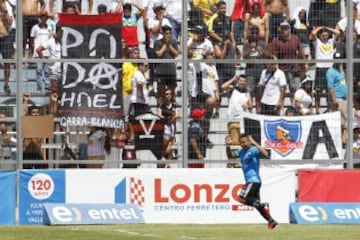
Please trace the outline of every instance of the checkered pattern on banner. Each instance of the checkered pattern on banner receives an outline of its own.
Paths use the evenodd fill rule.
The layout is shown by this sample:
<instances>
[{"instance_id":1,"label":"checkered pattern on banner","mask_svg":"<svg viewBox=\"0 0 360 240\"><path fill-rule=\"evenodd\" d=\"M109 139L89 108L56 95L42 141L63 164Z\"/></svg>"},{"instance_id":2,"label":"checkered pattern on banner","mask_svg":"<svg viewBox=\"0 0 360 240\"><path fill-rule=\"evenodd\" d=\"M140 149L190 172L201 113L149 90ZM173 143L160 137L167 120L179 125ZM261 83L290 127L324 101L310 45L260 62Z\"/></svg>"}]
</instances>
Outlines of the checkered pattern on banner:
<instances>
[{"instance_id":1,"label":"checkered pattern on banner","mask_svg":"<svg viewBox=\"0 0 360 240\"><path fill-rule=\"evenodd\" d=\"M144 205L145 200L144 193L144 187L141 179L136 179L132 177L130 179L130 203L138 205L139 207L143 207Z\"/></svg>"}]
</instances>

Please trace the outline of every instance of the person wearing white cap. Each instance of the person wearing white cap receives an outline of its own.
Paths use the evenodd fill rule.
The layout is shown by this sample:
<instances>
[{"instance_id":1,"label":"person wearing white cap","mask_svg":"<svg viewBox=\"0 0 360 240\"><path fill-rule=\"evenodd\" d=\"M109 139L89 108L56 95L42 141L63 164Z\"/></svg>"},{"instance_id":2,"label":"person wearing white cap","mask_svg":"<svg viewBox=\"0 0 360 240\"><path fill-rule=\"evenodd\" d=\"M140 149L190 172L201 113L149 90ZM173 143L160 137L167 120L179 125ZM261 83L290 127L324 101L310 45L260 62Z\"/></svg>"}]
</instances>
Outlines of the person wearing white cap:
<instances>
[{"instance_id":1,"label":"person wearing white cap","mask_svg":"<svg viewBox=\"0 0 360 240\"><path fill-rule=\"evenodd\" d=\"M311 115L312 113L312 103L313 101L311 93L312 93L312 86L313 80L309 76L305 76L301 83L301 88L298 89L295 93L294 98L295 102L294 106L296 110L296 112L300 114L301 115Z\"/></svg>"},{"instance_id":2,"label":"person wearing white cap","mask_svg":"<svg viewBox=\"0 0 360 240\"><path fill-rule=\"evenodd\" d=\"M156 58L156 54L154 46L155 41L159 40L163 38L162 28L165 26L169 26L171 29L171 24L169 20L165 16L165 11L166 9L164 4L162 3L154 3L153 6L153 11L155 15L153 18L150 18L147 25L150 32L150 35L149 44L146 48L147 56L150 60ZM149 75L150 77L150 84L152 84L154 80L155 76L155 68L158 66L154 63L150 63Z\"/></svg>"}]
</instances>

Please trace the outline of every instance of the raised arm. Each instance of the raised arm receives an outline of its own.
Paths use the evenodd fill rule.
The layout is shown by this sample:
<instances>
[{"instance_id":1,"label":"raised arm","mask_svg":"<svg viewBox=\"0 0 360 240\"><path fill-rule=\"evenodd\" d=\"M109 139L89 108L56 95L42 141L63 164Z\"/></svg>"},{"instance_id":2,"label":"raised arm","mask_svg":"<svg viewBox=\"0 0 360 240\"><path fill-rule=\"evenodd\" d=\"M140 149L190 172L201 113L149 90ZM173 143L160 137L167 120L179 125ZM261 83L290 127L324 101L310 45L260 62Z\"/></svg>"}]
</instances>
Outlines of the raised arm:
<instances>
[{"instance_id":1,"label":"raised arm","mask_svg":"<svg viewBox=\"0 0 360 240\"><path fill-rule=\"evenodd\" d=\"M267 158L269 158L269 155L265 148L261 147L253 138L250 134L249 137L250 141L260 152L260 154Z\"/></svg>"}]
</instances>

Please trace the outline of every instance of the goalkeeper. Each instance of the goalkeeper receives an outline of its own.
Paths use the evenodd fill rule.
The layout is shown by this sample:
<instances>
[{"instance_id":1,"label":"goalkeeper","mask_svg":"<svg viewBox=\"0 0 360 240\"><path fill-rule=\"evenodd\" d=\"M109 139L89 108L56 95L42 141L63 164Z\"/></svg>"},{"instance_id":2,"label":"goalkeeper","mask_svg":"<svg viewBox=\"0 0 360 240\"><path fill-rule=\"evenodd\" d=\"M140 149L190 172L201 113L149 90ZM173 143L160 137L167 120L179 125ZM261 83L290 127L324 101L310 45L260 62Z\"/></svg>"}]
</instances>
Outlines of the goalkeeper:
<instances>
[{"instance_id":1,"label":"goalkeeper","mask_svg":"<svg viewBox=\"0 0 360 240\"><path fill-rule=\"evenodd\" d=\"M275 228L278 223L272 218L269 212L268 204L260 202L260 197L261 179L259 174L260 154L267 158L269 157L268 152L255 141L252 136L246 133L242 133L239 138L241 149L236 151L235 155L240 158L240 161L244 176L246 184L242 189L237 199L240 203L251 206L258 210L261 215L268 221L268 228L271 229ZM227 145L232 143L231 137L227 137L226 142Z\"/></svg>"}]
</instances>

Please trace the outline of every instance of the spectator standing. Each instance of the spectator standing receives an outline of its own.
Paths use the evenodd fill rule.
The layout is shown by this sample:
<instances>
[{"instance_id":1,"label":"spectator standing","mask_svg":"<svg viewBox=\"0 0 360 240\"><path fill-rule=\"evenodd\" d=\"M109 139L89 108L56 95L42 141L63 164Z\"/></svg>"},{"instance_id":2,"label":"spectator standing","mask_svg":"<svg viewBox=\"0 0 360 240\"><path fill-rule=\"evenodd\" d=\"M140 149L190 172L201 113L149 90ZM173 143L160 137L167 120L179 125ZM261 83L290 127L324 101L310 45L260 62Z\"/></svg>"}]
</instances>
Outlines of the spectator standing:
<instances>
[{"instance_id":1,"label":"spectator standing","mask_svg":"<svg viewBox=\"0 0 360 240\"><path fill-rule=\"evenodd\" d=\"M232 30L234 34L234 38L237 46L241 45L244 43L243 42L244 22L246 10L247 2L246 0L235 0L234 5L231 16L230 16L232 23L233 21Z\"/></svg>"},{"instance_id":2,"label":"spectator standing","mask_svg":"<svg viewBox=\"0 0 360 240\"><path fill-rule=\"evenodd\" d=\"M250 26L254 25L258 26L259 30L259 38L265 42L267 45L269 42L269 17L262 6L262 5L260 0L251 0L249 3L249 9L246 13L245 15L244 28L244 38L246 41L248 34L248 30Z\"/></svg>"},{"instance_id":3,"label":"spectator standing","mask_svg":"<svg viewBox=\"0 0 360 240\"><path fill-rule=\"evenodd\" d=\"M200 70L201 78L197 85L198 86L196 100L196 105L205 108L207 118L212 118L210 117L219 118L220 97L219 84L218 85L219 78L217 69L214 63L210 62L200 62ZM214 59L214 53L209 51L204 54L204 59ZM214 111L215 108L215 113Z\"/></svg>"},{"instance_id":4,"label":"spectator standing","mask_svg":"<svg viewBox=\"0 0 360 240\"><path fill-rule=\"evenodd\" d=\"M138 33L137 28L138 22L143 15L144 11L144 7L138 3L132 2L127 1L124 5L122 0L118 3L117 9L116 7L116 12L121 12L123 13L122 20L122 27L121 29L122 33L122 37L125 42L126 46L131 47L138 47L139 44L138 39ZM136 7L139 10L135 13L133 12L132 7L132 6Z\"/></svg>"},{"instance_id":5,"label":"spectator standing","mask_svg":"<svg viewBox=\"0 0 360 240\"><path fill-rule=\"evenodd\" d=\"M303 49L300 44L299 38L295 35L291 34L291 30L290 25L287 20L280 24L279 30L280 34L277 38L273 39L270 45L270 52L274 55L279 59L285 59L289 61L292 59L304 59ZM307 70L307 64L298 64L289 62L289 63L279 64L279 68L284 71L289 85L290 96L290 100L293 105L293 97L295 92L301 85L300 76L304 76Z\"/></svg>"},{"instance_id":6,"label":"spectator standing","mask_svg":"<svg viewBox=\"0 0 360 240\"><path fill-rule=\"evenodd\" d=\"M188 40L187 47L188 54L189 58L194 59L203 59L209 54L214 53L214 49L213 45L210 40L206 37L207 35L207 26L203 26L199 25L194 28L193 32L193 36ZM203 78L201 70L201 63L190 63L189 68L193 74L192 78L193 82L189 83L189 88L191 99L190 101L191 109L199 109L199 108L203 109L204 107L203 105L199 105L196 99L202 88L202 78ZM208 111L207 115L208 114L204 121L201 121L203 126L202 128L205 132L206 136L208 134L210 127L210 118L212 113ZM207 138L207 142L210 148L213 144Z\"/></svg>"},{"instance_id":7,"label":"spectator standing","mask_svg":"<svg viewBox=\"0 0 360 240\"><path fill-rule=\"evenodd\" d=\"M309 37L311 33L313 27L309 25L307 18L307 11L302 7L298 7L294 12L292 21L291 22L293 34L294 34L299 37L300 42L304 51L304 54L306 59L310 59L311 57L310 42Z\"/></svg>"},{"instance_id":8,"label":"spectator standing","mask_svg":"<svg viewBox=\"0 0 360 240\"><path fill-rule=\"evenodd\" d=\"M135 106L131 106L132 105L136 103L139 103L144 104L148 101L146 99L147 95L146 86L147 82L144 74L147 72L149 66L148 63L137 63L137 68L134 73L131 80L132 90L131 96L130 99L131 104L130 106L130 112L133 110L131 109Z\"/></svg>"},{"instance_id":9,"label":"spectator standing","mask_svg":"<svg viewBox=\"0 0 360 240\"><path fill-rule=\"evenodd\" d=\"M336 38L339 32L332 28L324 27L317 27L310 33L309 39L313 42L315 53L315 58L321 60L332 60L335 52L335 48ZM328 62L316 62L315 81L315 85L314 90L316 91L315 100L315 109L317 114L321 113L320 112L320 101L321 97L320 96L322 92L326 91L326 99L329 106L327 89L327 85L326 74L327 70L332 66L332 62L330 61Z\"/></svg>"},{"instance_id":10,"label":"spectator standing","mask_svg":"<svg viewBox=\"0 0 360 240\"><path fill-rule=\"evenodd\" d=\"M30 37L31 30L34 25L38 24L38 19L40 11L45 11L45 9L46 5L44 0L22 0L22 4L23 24L23 48L24 52L23 54L25 57L25 50L28 44L29 54L29 56L30 60L33 56L33 54L34 48L31 43L31 35Z\"/></svg>"},{"instance_id":11,"label":"spectator standing","mask_svg":"<svg viewBox=\"0 0 360 240\"><path fill-rule=\"evenodd\" d=\"M214 47L212 43L207 37L207 27L203 25L197 25L193 30L193 35L188 41L187 46L187 50L189 58L194 59L203 59L206 52L214 52Z\"/></svg>"},{"instance_id":12,"label":"spectator standing","mask_svg":"<svg viewBox=\"0 0 360 240\"><path fill-rule=\"evenodd\" d=\"M266 64L266 68L262 72L259 83L259 88L257 100L257 112L266 115L280 115L281 111L283 110L285 97L285 92L287 85L285 74L282 70L278 68L276 64L272 63L268 63L270 64Z\"/></svg>"},{"instance_id":13,"label":"spectator standing","mask_svg":"<svg viewBox=\"0 0 360 240\"><path fill-rule=\"evenodd\" d=\"M312 105L313 101L312 94L312 86L313 80L308 76L307 76L302 80L301 85L302 83L301 88L298 89L295 93L294 97L295 101L295 105L294 107L296 111L294 111L300 115L311 115L312 113Z\"/></svg>"},{"instance_id":14,"label":"spectator standing","mask_svg":"<svg viewBox=\"0 0 360 240\"><path fill-rule=\"evenodd\" d=\"M171 89L173 97L175 94L175 89L177 85L176 80L177 82L176 75L176 63L159 63L156 69L155 74L157 82L157 99L158 103L162 103L164 99L163 98L165 89ZM159 40L156 40L154 45L155 49L156 57L159 59L175 59L179 54L178 46L177 42L173 37L172 30L170 26L164 25L162 29L163 38Z\"/></svg>"},{"instance_id":15,"label":"spectator standing","mask_svg":"<svg viewBox=\"0 0 360 240\"><path fill-rule=\"evenodd\" d=\"M265 58L268 54L268 50L264 41L259 39L259 27L255 25L251 25L248 30L248 36L244 43L243 50L243 58L248 59L257 60ZM247 63L245 70L247 82L247 88L252 96L256 96L257 87L262 71L265 67L265 65L260 63Z\"/></svg>"},{"instance_id":16,"label":"spectator standing","mask_svg":"<svg viewBox=\"0 0 360 240\"><path fill-rule=\"evenodd\" d=\"M156 56L154 45L156 40L159 40L163 38L162 29L162 27L166 26L166 25L171 27L171 23L170 22L165 16L165 7L163 3L157 3L153 5L153 10L155 14L155 16L154 17L149 19L148 26L150 33L150 41L148 46L146 50L147 51L147 55L149 59L153 59L157 57ZM149 71L150 78L150 82L153 83L155 76L155 68L157 68L157 64L151 63L150 66L150 73Z\"/></svg>"},{"instance_id":17,"label":"spectator standing","mask_svg":"<svg viewBox=\"0 0 360 240\"><path fill-rule=\"evenodd\" d=\"M55 35L45 42L36 48L36 52L38 56L41 59L45 59L44 52L46 49L48 52L48 58L52 60L54 60L54 62L50 63L50 78L50 87L52 92L57 92L58 94L62 73L61 66L61 62L57 61L55 61L61 59L61 43L62 31L61 27L58 24L55 31Z\"/></svg>"},{"instance_id":18,"label":"spectator standing","mask_svg":"<svg viewBox=\"0 0 360 240\"><path fill-rule=\"evenodd\" d=\"M230 17L226 16L226 3L222 0L217 3L217 12L211 18L209 22L209 26L208 31L209 31L209 35L214 47L215 59L235 59L236 53L236 45L234 37L232 30L232 23ZM219 77L219 84L221 84L234 76L236 68L234 63L217 63L216 66L218 71Z\"/></svg>"},{"instance_id":19,"label":"spectator standing","mask_svg":"<svg viewBox=\"0 0 360 240\"><path fill-rule=\"evenodd\" d=\"M188 41L187 45L187 49L188 55L190 59L203 59L207 52L214 52L214 48L212 43L207 37L207 27L204 25L197 25L193 30L193 35ZM194 98L198 95L198 84L202 79L200 67L200 63L190 63L189 68L193 74L193 82L189 84L189 89L191 97Z\"/></svg>"},{"instance_id":20,"label":"spectator standing","mask_svg":"<svg viewBox=\"0 0 360 240\"><path fill-rule=\"evenodd\" d=\"M195 108L191 113L192 121L191 119L188 125L188 145L189 143L188 152L188 160L198 160L198 162L188 163L188 168L204 168L204 161L206 157L207 141L207 135L200 122L204 120L206 111L200 108Z\"/></svg>"},{"instance_id":21,"label":"spectator standing","mask_svg":"<svg viewBox=\"0 0 360 240\"><path fill-rule=\"evenodd\" d=\"M261 147L252 137L252 136L246 133L240 134L240 143L241 149L236 151L235 155L240 159L241 167L244 175L245 181L245 186L241 190L239 195L237 201L243 204L254 207L268 223L268 228L272 229L276 227L278 223L271 217L268 204L260 202L260 190L262 181L259 173L260 163L260 157L263 156L267 158L269 157L269 155L265 148ZM227 146L233 142L230 136L227 140Z\"/></svg>"},{"instance_id":22,"label":"spectator standing","mask_svg":"<svg viewBox=\"0 0 360 240\"><path fill-rule=\"evenodd\" d=\"M275 38L279 36L278 29L280 25L285 19L289 19L289 7L288 0L267 0L263 1L265 2L264 6L266 11L269 15L269 29L270 33L269 38L269 42L270 42Z\"/></svg>"},{"instance_id":23,"label":"spectator standing","mask_svg":"<svg viewBox=\"0 0 360 240\"><path fill-rule=\"evenodd\" d=\"M309 18L314 26L325 26L330 28L334 28L339 20L341 19L341 0L315 0L310 3L309 14ZM348 0L350 1L345 1L348 2L352 2L352 0Z\"/></svg>"},{"instance_id":24,"label":"spectator standing","mask_svg":"<svg viewBox=\"0 0 360 240\"><path fill-rule=\"evenodd\" d=\"M1 14L0 23L0 51L3 59L9 59L13 58L14 51L14 47L15 33L12 29L14 19L13 10L9 2L4 0L0 1L0 10ZM10 63L3 63L4 67L4 82L3 89L6 94L10 94L11 90L9 86L10 73L11 71L10 67Z\"/></svg>"},{"instance_id":25,"label":"spectator standing","mask_svg":"<svg viewBox=\"0 0 360 240\"><path fill-rule=\"evenodd\" d=\"M192 7L198 8L202 11L203 19L206 25L209 21L212 16L216 11L216 4L220 1L218 0L193 0L192 3Z\"/></svg>"},{"instance_id":26,"label":"spectator standing","mask_svg":"<svg viewBox=\"0 0 360 240\"><path fill-rule=\"evenodd\" d=\"M34 46L34 58L38 58L37 48L45 43L50 40L54 33L51 27L47 23L48 15L48 11L40 11L39 23L33 26L30 33L31 39L31 45ZM49 81L50 72L48 63L37 62L36 77L37 91L39 92L43 91L43 87L48 92L50 85L50 79ZM45 59L49 58L49 53L48 49L44 49L42 57Z\"/></svg>"},{"instance_id":27,"label":"spectator standing","mask_svg":"<svg viewBox=\"0 0 360 240\"><path fill-rule=\"evenodd\" d=\"M232 119L239 118L243 112L252 112L253 105L251 93L247 90L247 80L245 75L241 75L239 76L235 76L231 79L226 82L221 86L222 90L223 90L229 93L229 101L227 115L227 119Z\"/></svg>"},{"instance_id":28,"label":"spectator standing","mask_svg":"<svg viewBox=\"0 0 360 240\"><path fill-rule=\"evenodd\" d=\"M155 17L155 14L153 10L153 6L160 3L163 3L164 0L142 0L142 5L144 8L143 18L143 22L145 42L146 52L147 52L150 45L150 38L151 32L149 26L149 21Z\"/></svg>"},{"instance_id":29,"label":"spectator standing","mask_svg":"<svg viewBox=\"0 0 360 240\"><path fill-rule=\"evenodd\" d=\"M90 127L90 132L88 136L87 157L88 160L104 160L105 163L106 158L106 154L110 154L111 152L110 136L108 131L104 128L96 127ZM103 168L104 163L91 163L93 164L88 164L87 163L86 168Z\"/></svg>"},{"instance_id":30,"label":"spectator standing","mask_svg":"<svg viewBox=\"0 0 360 240\"><path fill-rule=\"evenodd\" d=\"M347 112L347 101L348 93L346 80L345 75L342 69L342 63L334 62L332 67L326 72L327 86L331 103L329 106L330 111L341 111L341 124L342 128L343 144L347 143L346 142L345 137L345 125L346 127L348 113ZM342 59L339 53L335 53L334 59Z\"/></svg>"},{"instance_id":31,"label":"spectator standing","mask_svg":"<svg viewBox=\"0 0 360 240\"><path fill-rule=\"evenodd\" d=\"M342 58L346 58L346 42L347 20L348 16L345 16L337 23L335 28L336 32L339 32L338 39L336 43L336 52L340 54ZM353 3L352 14L353 24L354 32L355 32L359 31L360 27L360 23L357 6Z\"/></svg>"},{"instance_id":32,"label":"spectator standing","mask_svg":"<svg viewBox=\"0 0 360 240\"><path fill-rule=\"evenodd\" d=\"M179 104L175 101L175 97L170 89L166 89L164 93L164 102L158 105L157 114L158 115L163 118L165 122L164 126L163 147L164 148L163 153L163 158L167 159L168 160L173 159L173 150L172 148L175 142L176 128L176 120L179 118L180 114L180 108Z\"/></svg>"},{"instance_id":33,"label":"spectator standing","mask_svg":"<svg viewBox=\"0 0 360 240\"><path fill-rule=\"evenodd\" d=\"M133 90L132 87L132 78L134 74L137 69L137 64L130 61L126 62L124 62L122 66L122 78L123 104L123 108L124 114L128 114L130 105L130 98ZM137 47L127 48L127 58L132 59L139 59L140 53L139 49Z\"/></svg>"},{"instance_id":34,"label":"spectator standing","mask_svg":"<svg viewBox=\"0 0 360 240\"><path fill-rule=\"evenodd\" d=\"M165 14L166 18L170 20L172 32L172 38L176 41L180 41L182 20L183 16L183 10L182 1L176 0L165 0L165 4L166 10Z\"/></svg>"},{"instance_id":35,"label":"spectator standing","mask_svg":"<svg viewBox=\"0 0 360 240\"><path fill-rule=\"evenodd\" d=\"M23 154L23 158L26 163L26 160L36 160L43 161L44 159L42 151L41 153L41 148L43 141L43 139L39 138L24 138L23 141L23 148L24 146ZM29 163L23 165L24 170L25 169L43 169L47 168L46 164L41 164ZM33 107L29 107L29 111L25 114L27 115L36 116L40 116L40 108L36 106L31 106ZM24 95L24 103L25 109L27 109L30 98L30 96L28 95Z\"/></svg>"},{"instance_id":36,"label":"spectator standing","mask_svg":"<svg viewBox=\"0 0 360 240\"><path fill-rule=\"evenodd\" d=\"M169 20L165 16L165 11L166 9L164 4L162 3L157 3L153 5L153 11L155 14L153 18L149 19L149 28L151 33L150 36L150 44L149 46L151 50L150 55L148 52L148 57L151 58L155 58L154 45L155 41L160 39L163 37L162 32L162 27L166 25L170 27L171 27L171 24Z\"/></svg>"}]
</instances>

